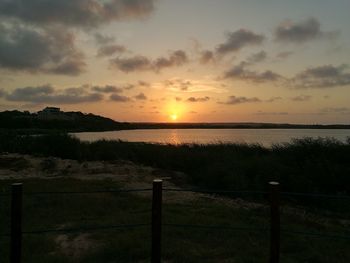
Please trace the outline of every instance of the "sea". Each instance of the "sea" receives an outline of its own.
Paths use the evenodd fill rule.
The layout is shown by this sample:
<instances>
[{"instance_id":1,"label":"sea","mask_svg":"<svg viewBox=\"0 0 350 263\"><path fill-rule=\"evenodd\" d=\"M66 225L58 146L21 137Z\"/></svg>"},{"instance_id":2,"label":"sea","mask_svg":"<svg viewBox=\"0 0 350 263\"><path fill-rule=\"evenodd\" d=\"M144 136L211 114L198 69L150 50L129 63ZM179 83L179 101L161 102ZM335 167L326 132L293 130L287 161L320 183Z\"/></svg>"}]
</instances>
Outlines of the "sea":
<instances>
[{"instance_id":1,"label":"sea","mask_svg":"<svg viewBox=\"0 0 350 263\"><path fill-rule=\"evenodd\" d=\"M316 138L333 138L344 142L349 138L350 141L350 129L139 129L135 130L128 130L97 132L91 132L71 133L82 141L87 141L91 142L103 139L108 140L119 140L133 142L143 142L169 144L184 144L191 143L204 144L227 143L257 143L268 147L274 144L291 142L294 138L298 139L307 137Z\"/></svg>"}]
</instances>

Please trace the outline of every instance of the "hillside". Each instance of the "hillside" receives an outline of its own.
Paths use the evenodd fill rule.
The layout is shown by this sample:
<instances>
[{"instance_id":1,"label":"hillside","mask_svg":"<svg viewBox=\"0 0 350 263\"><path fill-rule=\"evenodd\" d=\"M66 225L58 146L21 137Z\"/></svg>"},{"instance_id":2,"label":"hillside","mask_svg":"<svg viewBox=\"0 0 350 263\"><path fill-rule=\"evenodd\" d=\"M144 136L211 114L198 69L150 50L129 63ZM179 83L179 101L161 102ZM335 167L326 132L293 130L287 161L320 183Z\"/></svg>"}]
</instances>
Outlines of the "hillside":
<instances>
[{"instance_id":1,"label":"hillside","mask_svg":"<svg viewBox=\"0 0 350 263\"><path fill-rule=\"evenodd\" d=\"M87 114L80 112L65 112L61 111L57 108L45 108L44 110L36 113L31 113L27 111L22 112L17 110L0 112L0 128L5 129L28 129L53 130L76 131L100 131L126 129L130 125L127 123L117 122L111 119L89 113Z\"/></svg>"}]
</instances>

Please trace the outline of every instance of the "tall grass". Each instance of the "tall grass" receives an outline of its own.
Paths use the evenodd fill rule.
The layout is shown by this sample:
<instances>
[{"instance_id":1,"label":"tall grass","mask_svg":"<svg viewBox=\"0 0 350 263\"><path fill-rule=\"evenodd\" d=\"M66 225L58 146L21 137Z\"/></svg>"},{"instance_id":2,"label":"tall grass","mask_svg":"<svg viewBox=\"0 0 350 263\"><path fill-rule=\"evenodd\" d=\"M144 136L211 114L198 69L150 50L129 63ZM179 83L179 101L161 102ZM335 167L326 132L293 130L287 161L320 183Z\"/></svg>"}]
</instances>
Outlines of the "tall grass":
<instances>
[{"instance_id":1,"label":"tall grass","mask_svg":"<svg viewBox=\"0 0 350 263\"><path fill-rule=\"evenodd\" d=\"M331 138L311 138L295 139L288 143L273 145L270 149L258 144L227 144L221 143L210 145L191 144L171 145L100 140L95 142L83 142L67 134L54 134L39 136L24 136L9 132L0 134L0 152L13 152L45 156L52 156L80 160L117 160L121 159L156 167L184 172L188 175L189 182L197 186L215 189L230 189L263 190L267 181L274 180L281 182L284 191L294 191L314 193L345 194L350 194L350 140L344 143Z\"/></svg>"}]
</instances>

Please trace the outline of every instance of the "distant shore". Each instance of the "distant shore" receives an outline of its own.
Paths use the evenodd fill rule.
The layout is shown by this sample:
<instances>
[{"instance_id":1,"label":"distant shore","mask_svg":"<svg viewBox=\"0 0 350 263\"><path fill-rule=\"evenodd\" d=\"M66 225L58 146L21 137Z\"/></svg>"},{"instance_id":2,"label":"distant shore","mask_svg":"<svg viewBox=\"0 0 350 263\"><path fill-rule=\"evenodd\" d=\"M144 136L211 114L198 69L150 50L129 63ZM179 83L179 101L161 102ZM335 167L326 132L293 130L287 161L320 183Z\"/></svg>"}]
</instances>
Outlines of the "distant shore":
<instances>
[{"instance_id":1,"label":"distant shore","mask_svg":"<svg viewBox=\"0 0 350 263\"><path fill-rule=\"evenodd\" d=\"M0 130L7 130L19 132L23 134L41 134L53 131L76 132L110 131L123 130L146 129L350 129L350 124L300 124L278 123L265 123L243 122L209 123L192 123L170 122L166 123L142 122L120 122L101 116L95 115L90 113L74 112L65 112L57 110L59 112L49 112L43 115L41 112L35 113L31 113L27 111L22 112L17 110L0 112Z\"/></svg>"}]
</instances>

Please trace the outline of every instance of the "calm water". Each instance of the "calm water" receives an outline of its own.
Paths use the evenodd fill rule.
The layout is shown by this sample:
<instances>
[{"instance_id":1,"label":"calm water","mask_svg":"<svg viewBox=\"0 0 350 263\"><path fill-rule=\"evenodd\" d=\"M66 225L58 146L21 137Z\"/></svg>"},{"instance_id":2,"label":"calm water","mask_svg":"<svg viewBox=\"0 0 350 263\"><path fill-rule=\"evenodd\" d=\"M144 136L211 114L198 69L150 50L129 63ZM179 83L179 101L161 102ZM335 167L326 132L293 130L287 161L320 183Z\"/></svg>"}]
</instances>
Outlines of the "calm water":
<instances>
[{"instance_id":1,"label":"calm water","mask_svg":"<svg viewBox=\"0 0 350 263\"><path fill-rule=\"evenodd\" d=\"M332 137L342 141L345 141L348 136L350 137L350 129L334 130L336 129L252 129L148 129L142 130L131 130L100 132L92 132L74 133L75 136L84 141L95 141L100 139L115 140L119 139L124 141L137 142L168 143L172 144L191 143L195 143L208 144L218 142L235 142L260 143L266 146L270 146L274 143L289 142L292 138L315 137Z\"/></svg>"}]
</instances>

